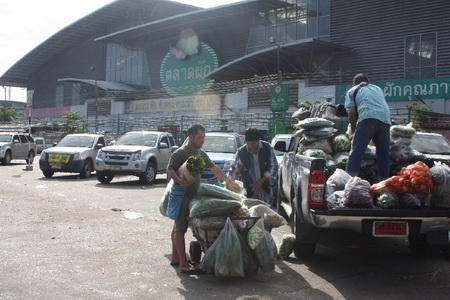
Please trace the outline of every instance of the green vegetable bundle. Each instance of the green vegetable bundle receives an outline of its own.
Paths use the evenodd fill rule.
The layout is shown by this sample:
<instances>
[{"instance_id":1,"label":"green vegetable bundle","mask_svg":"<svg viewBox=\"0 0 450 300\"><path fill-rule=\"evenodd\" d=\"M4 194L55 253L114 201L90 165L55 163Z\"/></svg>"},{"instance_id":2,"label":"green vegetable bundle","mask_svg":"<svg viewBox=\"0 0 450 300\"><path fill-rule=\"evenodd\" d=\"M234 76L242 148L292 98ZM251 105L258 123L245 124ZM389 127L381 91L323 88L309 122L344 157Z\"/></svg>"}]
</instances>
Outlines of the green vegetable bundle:
<instances>
[{"instance_id":1,"label":"green vegetable bundle","mask_svg":"<svg viewBox=\"0 0 450 300\"><path fill-rule=\"evenodd\" d=\"M242 205L242 201L220 199L208 197L194 197L190 203L189 206L190 213L189 218L198 218L216 216L226 216L231 215L240 209Z\"/></svg>"},{"instance_id":2,"label":"green vegetable bundle","mask_svg":"<svg viewBox=\"0 0 450 300\"><path fill-rule=\"evenodd\" d=\"M240 201L242 198L240 194L234 192L222 187L215 185L204 183L202 183L197 193L197 196L202 196L207 197L224 199L231 200L235 200Z\"/></svg>"},{"instance_id":3,"label":"green vegetable bundle","mask_svg":"<svg viewBox=\"0 0 450 300\"><path fill-rule=\"evenodd\" d=\"M206 163L203 157L196 155L197 156L192 156L188 158L187 163L187 169L192 176L195 177L200 177L203 173L204 172L206 167Z\"/></svg>"}]
</instances>

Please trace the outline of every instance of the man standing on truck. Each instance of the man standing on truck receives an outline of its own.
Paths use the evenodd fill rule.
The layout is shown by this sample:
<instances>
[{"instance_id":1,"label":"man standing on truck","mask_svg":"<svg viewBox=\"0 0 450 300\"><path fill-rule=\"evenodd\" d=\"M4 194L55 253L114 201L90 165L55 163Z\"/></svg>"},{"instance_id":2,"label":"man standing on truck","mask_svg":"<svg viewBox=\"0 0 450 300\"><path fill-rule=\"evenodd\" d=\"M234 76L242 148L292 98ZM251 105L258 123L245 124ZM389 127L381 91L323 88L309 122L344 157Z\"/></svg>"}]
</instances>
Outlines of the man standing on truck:
<instances>
[{"instance_id":1,"label":"man standing on truck","mask_svg":"<svg viewBox=\"0 0 450 300\"><path fill-rule=\"evenodd\" d=\"M250 198L256 198L273 205L273 191L272 186L277 182L278 164L274 151L271 145L267 142L260 140L260 134L256 128L248 128L245 132L245 145L238 149L228 175L232 179L241 179L246 190L246 196Z\"/></svg>"},{"instance_id":2,"label":"man standing on truck","mask_svg":"<svg viewBox=\"0 0 450 300\"><path fill-rule=\"evenodd\" d=\"M172 154L167 167L167 175L174 181L173 185L177 184L181 186L187 187L182 202L178 219L175 221L171 236L172 244L172 252L171 265L178 266L181 273L194 273L202 271L190 265L187 259L185 247L185 234L188 228L189 203L194 196L200 185L200 178L195 178L188 180L178 175L177 171L188 158L192 156L199 155L205 159L206 164L206 168L211 170L216 176L227 183L235 192L239 192L240 186L226 176L220 168L212 162L206 153L201 149L203 145L205 137L205 128L199 124L194 124L188 128L187 133L189 139L187 144L180 147Z\"/></svg>"},{"instance_id":3,"label":"man standing on truck","mask_svg":"<svg viewBox=\"0 0 450 300\"><path fill-rule=\"evenodd\" d=\"M346 167L346 171L352 176L358 176L363 156L370 141L373 140L376 148L377 170L377 176L380 181L389 177L390 171L389 157L390 141L390 131L391 121L389 109L383 92L380 87L370 84L368 77L362 73L358 73L353 80L353 86L347 93L345 99L345 106L348 110L348 117L352 133L354 133L350 152Z\"/></svg>"}]
</instances>

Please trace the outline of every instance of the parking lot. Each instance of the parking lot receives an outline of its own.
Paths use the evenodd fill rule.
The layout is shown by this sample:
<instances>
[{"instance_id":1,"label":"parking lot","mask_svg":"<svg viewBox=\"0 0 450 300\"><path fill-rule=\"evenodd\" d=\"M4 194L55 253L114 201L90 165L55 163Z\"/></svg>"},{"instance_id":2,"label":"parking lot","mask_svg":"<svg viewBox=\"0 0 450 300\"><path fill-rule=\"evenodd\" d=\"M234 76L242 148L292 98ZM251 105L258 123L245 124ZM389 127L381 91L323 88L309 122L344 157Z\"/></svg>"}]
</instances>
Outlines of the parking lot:
<instances>
[{"instance_id":1,"label":"parking lot","mask_svg":"<svg viewBox=\"0 0 450 300\"><path fill-rule=\"evenodd\" d=\"M88 179L80 179L78 174L57 173L51 178L45 178L39 169L36 158L33 171L24 171L25 165L22 161L13 161L11 165L0 165L0 219L2 224L0 232L0 299L234 299L248 295L257 295L262 299L397 299L407 297L411 299L447 299L450 291L450 267L447 254L429 257L414 257L404 240L381 240L370 237L362 237L350 233L328 236L318 246L317 256L309 260L296 260L292 254L288 260L278 261L274 272L264 273L260 271L244 278L219 278L210 274L200 275L179 274L169 263L171 250L170 237L172 221L159 214L159 204L166 185L165 177L159 175L154 185L142 185L136 177L121 177L107 185L100 184L93 174ZM283 234L289 233L289 228L286 226L273 230L272 235L279 246ZM194 239L189 231L187 235L188 242Z\"/></svg>"}]
</instances>

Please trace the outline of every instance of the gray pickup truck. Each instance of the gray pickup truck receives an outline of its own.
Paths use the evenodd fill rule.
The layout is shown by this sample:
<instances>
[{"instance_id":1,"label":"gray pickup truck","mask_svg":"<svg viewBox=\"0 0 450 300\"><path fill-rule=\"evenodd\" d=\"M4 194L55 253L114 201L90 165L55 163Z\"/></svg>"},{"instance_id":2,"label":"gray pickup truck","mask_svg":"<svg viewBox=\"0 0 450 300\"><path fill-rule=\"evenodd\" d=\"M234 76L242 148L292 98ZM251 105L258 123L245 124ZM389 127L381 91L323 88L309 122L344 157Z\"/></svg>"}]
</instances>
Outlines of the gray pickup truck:
<instances>
[{"instance_id":1,"label":"gray pickup truck","mask_svg":"<svg viewBox=\"0 0 450 300\"><path fill-rule=\"evenodd\" d=\"M328 208L325 197L326 179L326 163L325 159L305 156L298 153L300 137L292 137L287 152L285 148L285 142L278 142L274 149L286 152L281 163L279 170L277 204L279 213L287 218L296 237L295 254L297 258L313 255L322 233L326 230L348 230L367 235L371 235L379 237L396 237L407 238L413 251L420 253L424 251L437 248L448 247L449 241L450 217L450 209L428 207L387 209L376 207L371 209L342 207Z\"/></svg>"},{"instance_id":2,"label":"gray pickup truck","mask_svg":"<svg viewBox=\"0 0 450 300\"><path fill-rule=\"evenodd\" d=\"M131 131L120 137L114 145L102 148L98 153L95 164L97 179L102 183L106 184L111 182L115 175L134 175L139 177L140 181L144 184L149 184L153 183L158 173L165 173L166 168L171 154L176 148L172 134L166 132L148 131Z\"/></svg>"},{"instance_id":3,"label":"gray pickup truck","mask_svg":"<svg viewBox=\"0 0 450 300\"><path fill-rule=\"evenodd\" d=\"M2 164L7 165L11 163L11 160L24 159L27 163L32 164L35 156L37 152L36 144L32 136L24 133L8 132L0 132L0 161Z\"/></svg>"}]
</instances>

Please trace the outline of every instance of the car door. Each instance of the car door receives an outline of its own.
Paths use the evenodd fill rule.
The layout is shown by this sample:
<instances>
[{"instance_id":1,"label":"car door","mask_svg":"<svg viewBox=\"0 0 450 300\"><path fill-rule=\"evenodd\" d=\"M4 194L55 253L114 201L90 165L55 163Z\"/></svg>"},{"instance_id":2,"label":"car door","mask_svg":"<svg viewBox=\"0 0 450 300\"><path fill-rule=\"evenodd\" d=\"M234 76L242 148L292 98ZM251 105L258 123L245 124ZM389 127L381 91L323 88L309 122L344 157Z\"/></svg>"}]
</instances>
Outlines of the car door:
<instances>
[{"instance_id":1,"label":"car door","mask_svg":"<svg viewBox=\"0 0 450 300\"><path fill-rule=\"evenodd\" d=\"M172 144L170 144L168 135L162 135L158 143L158 170L162 170L165 169L168 163L169 159L171 155L171 148ZM164 144L166 144L165 145L161 145Z\"/></svg>"},{"instance_id":2,"label":"car door","mask_svg":"<svg viewBox=\"0 0 450 300\"><path fill-rule=\"evenodd\" d=\"M11 146L12 150L12 155L13 159L17 159L22 158L26 156L26 153L24 147L25 143L22 143L21 138L20 140L20 135L16 134L15 134L13 138L13 141ZM24 141L26 142L26 137Z\"/></svg>"}]
</instances>

